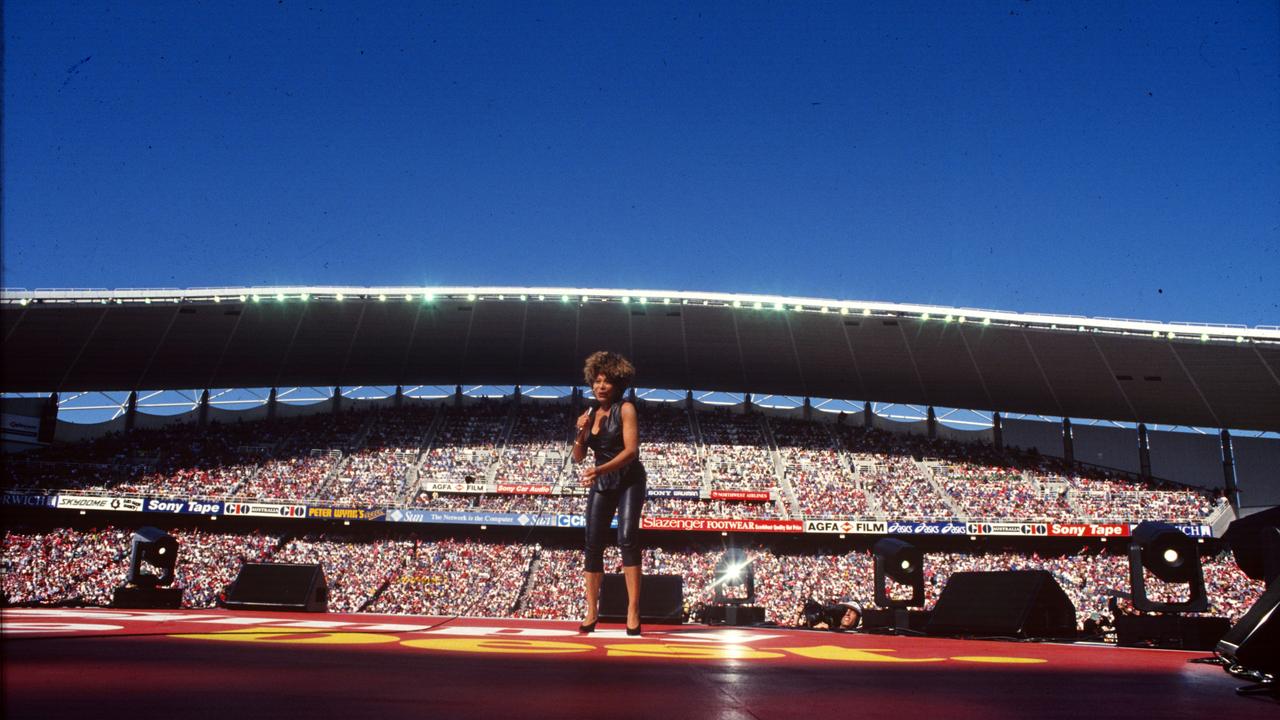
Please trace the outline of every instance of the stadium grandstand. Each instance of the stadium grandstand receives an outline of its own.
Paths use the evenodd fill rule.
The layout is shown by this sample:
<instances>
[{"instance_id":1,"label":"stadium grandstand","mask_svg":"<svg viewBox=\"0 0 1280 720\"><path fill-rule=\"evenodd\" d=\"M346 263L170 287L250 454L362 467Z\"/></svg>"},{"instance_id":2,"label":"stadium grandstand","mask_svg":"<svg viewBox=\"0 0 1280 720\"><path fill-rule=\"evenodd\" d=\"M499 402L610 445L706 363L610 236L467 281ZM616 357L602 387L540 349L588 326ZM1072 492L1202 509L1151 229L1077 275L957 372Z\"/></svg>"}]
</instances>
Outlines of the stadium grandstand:
<instances>
[{"instance_id":1,"label":"stadium grandstand","mask_svg":"<svg viewBox=\"0 0 1280 720\"><path fill-rule=\"evenodd\" d=\"M806 599L875 606L873 543L884 537L908 538L924 550L925 610L933 608L952 574L968 571L1047 570L1070 598L1081 636L1115 643L1117 614L1131 614L1128 541L1139 522L1166 522L1196 541L1209 598L1205 615L1239 621L1266 589L1238 567L1222 537L1231 522L1280 502L1280 329L1162 323L824 299L665 291L564 288L437 288L275 287L174 290L3 291L4 492L3 603L12 608L108 605L129 572L131 539L142 526L162 527L179 543L175 582L187 610L215 609L243 563L313 563L324 569L331 613L576 621L585 615L580 589L584 490L571 460L573 419L582 411L581 360L596 348L621 351L640 368L631 396L643 421L642 456L649 472L643 572L681 577L685 618L696 620L716 601L717 564L727 547L746 551L754 567L756 602L773 626L803 627ZM1175 601L1180 589L1154 582L1149 595ZM612 547L605 567L621 565Z\"/></svg>"}]
</instances>

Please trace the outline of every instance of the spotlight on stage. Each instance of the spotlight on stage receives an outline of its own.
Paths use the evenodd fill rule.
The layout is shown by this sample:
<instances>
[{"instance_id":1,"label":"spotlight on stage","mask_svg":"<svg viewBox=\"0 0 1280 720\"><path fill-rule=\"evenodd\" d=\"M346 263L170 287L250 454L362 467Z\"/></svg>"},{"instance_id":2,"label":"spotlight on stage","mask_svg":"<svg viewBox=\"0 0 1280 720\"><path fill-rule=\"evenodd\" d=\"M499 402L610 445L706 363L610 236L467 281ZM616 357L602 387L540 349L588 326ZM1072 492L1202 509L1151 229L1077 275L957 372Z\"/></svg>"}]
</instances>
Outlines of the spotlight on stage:
<instances>
[{"instance_id":1,"label":"spotlight on stage","mask_svg":"<svg viewBox=\"0 0 1280 720\"><path fill-rule=\"evenodd\" d=\"M713 584L715 592L715 603L722 604L749 605L755 601L754 574L753 563L743 550L736 548L729 548L717 563L715 574L717 578Z\"/></svg>"},{"instance_id":2,"label":"spotlight on stage","mask_svg":"<svg viewBox=\"0 0 1280 720\"><path fill-rule=\"evenodd\" d=\"M714 603L703 610L702 619L709 624L723 624L737 626L757 624L765 620L764 608L755 605L754 567L751 559L744 550L729 547L717 563L712 587L714 591Z\"/></svg>"},{"instance_id":3,"label":"spotlight on stage","mask_svg":"<svg viewBox=\"0 0 1280 720\"><path fill-rule=\"evenodd\" d=\"M862 627L869 631L886 631L894 633L906 630L923 630L929 616L924 610L909 610L909 608L923 608L925 598L923 568L923 552L912 544L895 538L883 538L875 543L872 548L874 571L873 589L875 608L866 608L862 617ZM895 598L892 590L900 590L908 586L911 591L910 598ZM890 580L894 583L891 589Z\"/></svg>"},{"instance_id":4,"label":"spotlight on stage","mask_svg":"<svg viewBox=\"0 0 1280 720\"><path fill-rule=\"evenodd\" d=\"M129 571L124 585L116 589L111 606L126 608L177 608L181 606L182 589L169 587L174 581L178 544L176 539L156 527L143 527L134 533L131 546Z\"/></svg>"},{"instance_id":5,"label":"spotlight on stage","mask_svg":"<svg viewBox=\"0 0 1280 720\"><path fill-rule=\"evenodd\" d=\"M874 565L874 594L876 605L881 608L894 608L923 607L925 598L923 568L923 554L919 549L907 542L892 538L883 538L873 545ZM887 585L887 579L891 579L896 583L910 587L912 592L910 599L895 599L891 597Z\"/></svg>"},{"instance_id":6,"label":"spotlight on stage","mask_svg":"<svg viewBox=\"0 0 1280 720\"><path fill-rule=\"evenodd\" d=\"M1147 611L1178 613L1208 611L1208 602L1202 569L1195 541L1174 527L1163 522L1143 521L1132 533L1129 550L1130 574L1133 606L1140 611ZM1144 568L1163 582L1188 585L1189 595L1186 600L1162 602L1151 599L1148 595Z\"/></svg>"}]
</instances>

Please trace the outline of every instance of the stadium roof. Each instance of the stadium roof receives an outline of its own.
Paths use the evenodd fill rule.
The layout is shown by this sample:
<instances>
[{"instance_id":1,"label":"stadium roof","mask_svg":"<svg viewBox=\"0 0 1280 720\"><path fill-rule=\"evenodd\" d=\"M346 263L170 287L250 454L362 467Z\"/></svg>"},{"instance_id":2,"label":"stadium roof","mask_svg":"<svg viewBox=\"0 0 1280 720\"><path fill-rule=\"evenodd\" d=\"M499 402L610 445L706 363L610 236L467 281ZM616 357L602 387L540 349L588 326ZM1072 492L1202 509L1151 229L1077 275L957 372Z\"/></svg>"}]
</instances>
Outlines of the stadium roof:
<instances>
[{"instance_id":1,"label":"stadium roof","mask_svg":"<svg viewBox=\"0 0 1280 720\"><path fill-rule=\"evenodd\" d=\"M634 359L642 386L852 399L1191 426L1280 431L1280 329L1091 318L873 302L698 292L564 288L273 287L261 288L0 291L4 392L311 386L495 384L580 385L582 359L594 349L614 349Z\"/></svg>"}]
</instances>

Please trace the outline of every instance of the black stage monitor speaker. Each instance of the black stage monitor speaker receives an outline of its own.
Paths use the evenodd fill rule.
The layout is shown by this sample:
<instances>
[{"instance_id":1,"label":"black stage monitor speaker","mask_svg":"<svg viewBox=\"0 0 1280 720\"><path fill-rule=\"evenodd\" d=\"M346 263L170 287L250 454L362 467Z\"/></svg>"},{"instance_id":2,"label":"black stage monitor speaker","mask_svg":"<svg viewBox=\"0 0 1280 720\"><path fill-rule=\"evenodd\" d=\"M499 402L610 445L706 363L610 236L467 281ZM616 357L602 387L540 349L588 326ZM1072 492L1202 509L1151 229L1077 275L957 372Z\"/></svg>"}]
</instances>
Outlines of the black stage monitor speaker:
<instances>
[{"instance_id":1,"label":"black stage monitor speaker","mask_svg":"<svg viewBox=\"0 0 1280 720\"><path fill-rule=\"evenodd\" d=\"M1049 572L1041 570L988 572L961 572L951 575L933 611L927 626L927 634L949 636L992 636L1030 638L1065 638L1077 635L1075 609L1070 600Z\"/></svg>"},{"instance_id":2,"label":"black stage monitor speaker","mask_svg":"<svg viewBox=\"0 0 1280 720\"><path fill-rule=\"evenodd\" d=\"M234 609L322 612L327 610L327 588L323 568L318 564L263 563L244 563L237 577L228 590L223 606Z\"/></svg>"},{"instance_id":3,"label":"black stage monitor speaker","mask_svg":"<svg viewBox=\"0 0 1280 720\"><path fill-rule=\"evenodd\" d=\"M1271 585L1254 606L1250 608L1237 624L1228 631L1217 644L1216 651L1234 664L1275 676L1280 674L1280 580Z\"/></svg>"},{"instance_id":4,"label":"black stage monitor speaker","mask_svg":"<svg viewBox=\"0 0 1280 720\"><path fill-rule=\"evenodd\" d=\"M679 624L683 622L682 575L645 575L642 580L640 610L642 622ZM628 597L623 574L604 574L598 612L601 620L605 622L626 622Z\"/></svg>"},{"instance_id":5,"label":"black stage monitor speaker","mask_svg":"<svg viewBox=\"0 0 1280 720\"><path fill-rule=\"evenodd\" d=\"M1125 647L1151 647L1167 649L1212 651L1231 626L1229 619L1218 617L1189 616L1181 614L1161 614L1157 615L1123 615L1115 618L1117 645Z\"/></svg>"}]
</instances>

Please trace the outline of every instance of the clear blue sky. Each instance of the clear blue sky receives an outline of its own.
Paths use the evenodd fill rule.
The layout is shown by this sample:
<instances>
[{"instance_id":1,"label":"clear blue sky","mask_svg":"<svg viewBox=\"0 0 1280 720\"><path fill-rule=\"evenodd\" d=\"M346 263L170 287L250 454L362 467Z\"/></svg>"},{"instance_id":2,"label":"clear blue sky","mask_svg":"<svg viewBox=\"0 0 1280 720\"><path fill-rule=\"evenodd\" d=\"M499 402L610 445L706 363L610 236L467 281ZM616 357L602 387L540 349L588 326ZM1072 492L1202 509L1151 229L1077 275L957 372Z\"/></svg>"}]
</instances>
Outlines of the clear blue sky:
<instances>
[{"instance_id":1,"label":"clear blue sky","mask_svg":"<svg viewBox=\"0 0 1280 720\"><path fill-rule=\"evenodd\" d=\"M11 287L181 287L252 284L466 284L565 285L757 292L1172 320L1280 324L1280 10L1277 3L974 2L796 4L792 7L726 3L695 9L642 2L628 11L611 3L541 4L261 2L41 2L5 3L5 285Z\"/></svg>"}]
</instances>

